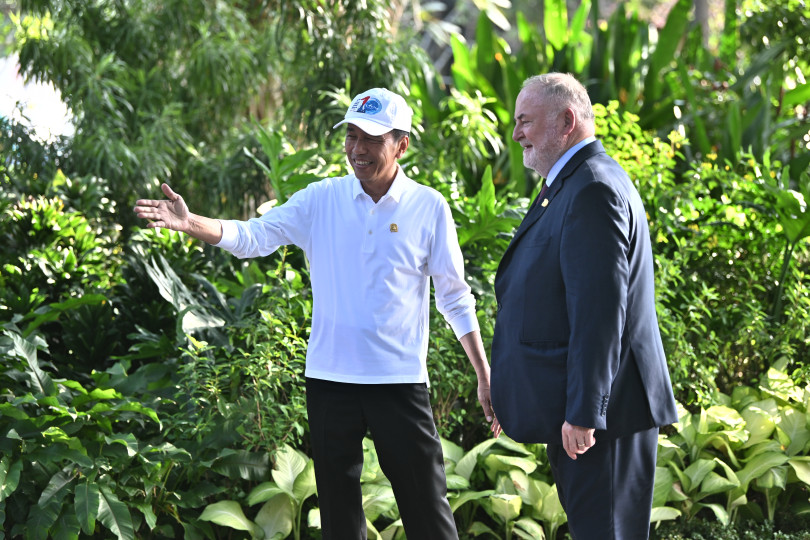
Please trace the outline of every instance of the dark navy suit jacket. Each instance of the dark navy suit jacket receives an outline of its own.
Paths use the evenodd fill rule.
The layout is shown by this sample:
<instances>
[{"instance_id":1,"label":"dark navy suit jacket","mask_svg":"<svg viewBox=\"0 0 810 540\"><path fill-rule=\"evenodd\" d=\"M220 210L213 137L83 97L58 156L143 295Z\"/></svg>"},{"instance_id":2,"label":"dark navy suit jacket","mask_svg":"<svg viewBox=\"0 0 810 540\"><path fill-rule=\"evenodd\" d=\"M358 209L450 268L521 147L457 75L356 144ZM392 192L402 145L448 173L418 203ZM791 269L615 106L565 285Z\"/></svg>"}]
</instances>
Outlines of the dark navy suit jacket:
<instances>
[{"instance_id":1,"label":"dark navy suit jacket","mask_svg":"<svg viewBox=\"0 0 810 540\"><path fill-rule=\"evenodd\" d=\"M507 435L520 442L561 443L561 426L566 419L572 425L594 428L611 438L677 422L677 412L656 316L652 252L646 213L638 193L623 169L607 154L598 140L583 147L568 161L543 198L529 210L501 261L495 280L498 309L491 353L491 394L494 411Z\"/></svg>"}]
</instances>

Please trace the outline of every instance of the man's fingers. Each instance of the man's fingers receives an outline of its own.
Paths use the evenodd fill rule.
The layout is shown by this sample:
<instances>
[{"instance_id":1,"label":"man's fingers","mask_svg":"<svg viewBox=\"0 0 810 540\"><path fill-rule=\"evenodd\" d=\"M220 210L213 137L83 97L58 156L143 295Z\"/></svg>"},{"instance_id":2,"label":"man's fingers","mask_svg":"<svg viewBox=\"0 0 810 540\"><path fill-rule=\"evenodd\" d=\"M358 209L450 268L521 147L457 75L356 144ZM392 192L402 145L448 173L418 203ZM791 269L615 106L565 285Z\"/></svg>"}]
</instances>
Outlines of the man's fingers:
<instances>
[{"instance_id":1,"label":"man's fingers","mask_svg":"<svg viewBox=\"0 0 810 540\"><path fill-rule=\"evenodd\" d=\"M171 188L167 183L162 183L161 188L163 192L171 201L175 201L178 197L178 196Z\"/></svg>"}]
</instances>

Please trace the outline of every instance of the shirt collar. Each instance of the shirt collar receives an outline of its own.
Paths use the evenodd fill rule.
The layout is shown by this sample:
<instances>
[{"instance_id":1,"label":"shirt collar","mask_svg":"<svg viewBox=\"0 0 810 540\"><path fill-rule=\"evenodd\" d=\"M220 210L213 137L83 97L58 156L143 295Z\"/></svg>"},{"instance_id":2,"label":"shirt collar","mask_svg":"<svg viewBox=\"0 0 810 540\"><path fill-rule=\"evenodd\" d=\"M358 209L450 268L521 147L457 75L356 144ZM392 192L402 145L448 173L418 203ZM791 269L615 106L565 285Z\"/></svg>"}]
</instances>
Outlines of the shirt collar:
<instances>
[{"instance_id":1,"label":"shirt collar","mask_svg":"<svg viewBox=\"0 0 810 540\"><path fill-rule=\"evenodd\" d=\"M550 186L556 177L574 154L580 149L586 145L596 141L596 136L590 136L579 142L566 151L563 155L553 166L549 172L548 176L546 179L546 185Z\"/></svg>"},{"instance_id":2,"label":"shirt collar","mask_svg":"<svg viewBox=\"0 0 810 540\"><path fill-rule=\"evenodd\" d=\"M379 201L382 201L389 197L398 203L400 200L407 186L407 180L408 180L399 164L397 164L397 173L393 182L388 191ZM364 195L368 196L363 189L361 183L354 174L353 187L352 197L356 200L360 195Z\"/></svg>"}]
</instances>

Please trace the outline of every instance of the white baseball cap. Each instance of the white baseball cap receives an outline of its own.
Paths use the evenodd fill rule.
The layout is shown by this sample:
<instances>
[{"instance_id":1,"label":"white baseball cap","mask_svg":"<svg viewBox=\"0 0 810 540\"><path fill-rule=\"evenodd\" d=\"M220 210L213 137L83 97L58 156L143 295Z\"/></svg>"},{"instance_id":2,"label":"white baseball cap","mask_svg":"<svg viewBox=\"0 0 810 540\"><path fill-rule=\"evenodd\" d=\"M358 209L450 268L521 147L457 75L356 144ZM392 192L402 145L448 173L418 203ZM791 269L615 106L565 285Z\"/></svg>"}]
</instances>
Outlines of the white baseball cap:
<instances>
[{"instance_id":1,"label":"white baseball cap","mask_svg":"<svg viewBox=\"0 0 810 540\"><path fill-rule=\"evenodd\" d=\"M343 120L332 127L335 128L346 123L354 124L365 132L373 136L380 136L394 129L410 132L413 112L402 96L383 88L374 88L357 95L353 100Z\"/></svg>"}]
</instances>

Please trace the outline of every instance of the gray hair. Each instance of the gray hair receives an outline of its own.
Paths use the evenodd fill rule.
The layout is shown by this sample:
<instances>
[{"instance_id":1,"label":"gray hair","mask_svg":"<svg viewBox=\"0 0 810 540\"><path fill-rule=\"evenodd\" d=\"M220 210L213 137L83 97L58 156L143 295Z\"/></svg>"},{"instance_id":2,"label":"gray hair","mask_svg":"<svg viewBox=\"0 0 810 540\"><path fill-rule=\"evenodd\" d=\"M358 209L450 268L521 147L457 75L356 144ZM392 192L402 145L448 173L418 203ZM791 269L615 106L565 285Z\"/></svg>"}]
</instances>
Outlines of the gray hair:
<instances>
[{"instance_id":1,"label":"gray hair","mask_svg":"<svg viewBox=\"0 0 810 540\"><path fill-rule=\"evenodd\" d=\"M591 102L587 91L583 85L570 74L553 72L530 77L523 82L522 89L530 88L541 97L551 99L557 107L563 108L572 107L580 122L592 124L595 118Z\"/></svg>"}]
</instances>

